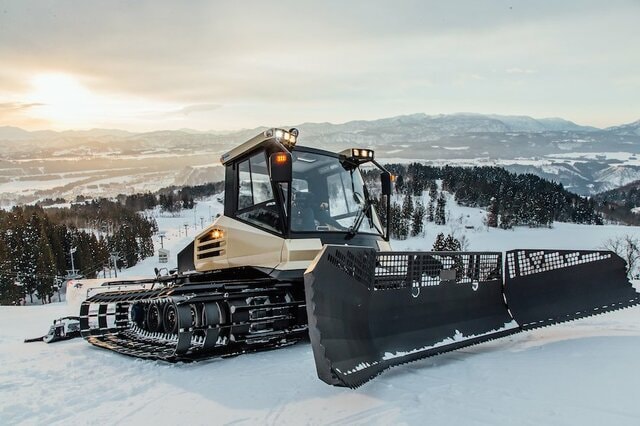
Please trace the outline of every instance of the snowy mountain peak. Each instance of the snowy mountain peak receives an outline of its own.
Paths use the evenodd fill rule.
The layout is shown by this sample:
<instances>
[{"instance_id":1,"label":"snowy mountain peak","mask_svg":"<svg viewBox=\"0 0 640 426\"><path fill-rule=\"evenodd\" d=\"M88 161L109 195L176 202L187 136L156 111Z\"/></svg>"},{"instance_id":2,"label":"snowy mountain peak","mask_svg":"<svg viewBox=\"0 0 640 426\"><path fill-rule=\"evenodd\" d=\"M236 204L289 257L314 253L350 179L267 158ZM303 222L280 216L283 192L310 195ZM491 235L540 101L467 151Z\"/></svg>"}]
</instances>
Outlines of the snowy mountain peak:
<instances>
[{"instance_id":1,"label":"snowy mountain peak","mask_svg":"<svg viewBox=\"0 0 640 426\"><path fill-rule=\"evenodd\" d=\"M0 140L24 140L33 139L32 133L17 127L11 126L0 126Z\"/></svg>"},{"instance_id":2,"label":"snowy mountain peak","mask_svg":"<svg viewBox=\"0 0 640 426\"><path fill-rule=\"evenodd\" d=\"M615 133L619 135L635 135L640 136L640 119L630 123L626 124L607 128L605 130Z\"/></svg>"}]
</instances>

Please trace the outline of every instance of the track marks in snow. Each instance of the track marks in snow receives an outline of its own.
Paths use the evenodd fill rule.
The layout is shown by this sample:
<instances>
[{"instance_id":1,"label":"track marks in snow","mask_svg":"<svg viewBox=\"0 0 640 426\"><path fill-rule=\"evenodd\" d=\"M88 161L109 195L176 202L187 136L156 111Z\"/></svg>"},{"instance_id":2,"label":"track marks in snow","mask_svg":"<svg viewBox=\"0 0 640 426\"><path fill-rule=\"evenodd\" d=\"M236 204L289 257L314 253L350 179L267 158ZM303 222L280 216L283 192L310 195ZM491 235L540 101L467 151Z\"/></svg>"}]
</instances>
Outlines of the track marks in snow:
<instances>
[{"instance_id":1,"label":"track marks in snow","mask_svg":"<svg viewBox=\"0 0 640 426\"><path fill-rule=\"evenodd\" d=\"M328 422L327 424L339 426L359 425L382 424L392 424L397 422L400 417L401 409L400 407L389 407L388 405L381 403L382 404L372 408L368 408Z\"/></svg>"},{"instance_id":2,"label":"track marks in snow","mask_svg":"<svg viewBox=\"0 0 640 426\"><path fill-rule=\"evenodd\" d=\"M596 424L637 425L640 414L635 395L640 376L636 359L640 351L640 311L639 307L507 337L391 369L357 390L329 387L317 379L310 345L303 343L285 348L226 359L187 364L172 364L134 359L95 348L81 340L51 344L23 344L20 339L44 333L52 318L65 314L62 306L0 309L0 323L15 325L0 331L0 423L75 424L79 423L116 424L289 424L414 424L481 425Z\"/></svg>"}]
</instances>

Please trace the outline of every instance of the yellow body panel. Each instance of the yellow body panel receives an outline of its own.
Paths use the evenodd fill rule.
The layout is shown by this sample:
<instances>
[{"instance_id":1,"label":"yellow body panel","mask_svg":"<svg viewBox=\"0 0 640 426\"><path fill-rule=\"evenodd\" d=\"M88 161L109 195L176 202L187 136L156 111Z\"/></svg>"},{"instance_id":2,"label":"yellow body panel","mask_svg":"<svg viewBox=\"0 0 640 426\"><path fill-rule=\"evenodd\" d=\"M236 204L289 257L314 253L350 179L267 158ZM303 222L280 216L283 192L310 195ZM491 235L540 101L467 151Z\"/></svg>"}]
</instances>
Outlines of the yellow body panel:
<instances>
[{"instance_id":1,"label":"yellow body panel","mask_svg":"<svg viewBox=\"0 0 640 426\"><path fill-rule=\"evenodd\" d=\"M196 236L194 243L194 261L195 269L200 272L242 266L252 266L287 270L306 269L323 247L320 238L292 239L286 239L253 226L225 216L221 216L207 228ZM378 241L378 250L383 251L392 251L389 243L385 241Z\"/></svg>"},{"instance_id":2,"label":"yellow body panel","mask_svg":"<svg viewBox=\"0 0 640 426\"><path fill-rule=\"evenodd\" d=\"M234 219L225 216L221 216L202 232L196 236L194 243L194 263L196 271L206 271L241 266L251 266L273 268L284 270L297 269L305 269L322 248L321 240L317 238L301 239L285 239Z\"/></svg>"},{"instance_id":3,"label":"yellow body panel","mask_svg":"<svg viewBox=\"0 0 640 426\"><path fill-rule=\"evenodd\" d=\"M282 262L277 268L283 270L302 269L306 269L310 263L322 249L322 243L320 239L316 238L310 238L308 239L288 239L284 241L282 252Z\"/></svg>"},{"instance_id":4,"label":"yellow body panel","mask_svg":"<svg viewBox=\"0 0 640 426\"><path fill-rule=\"evenodd\" d=\"M244 223L225 216L221 216L195 238L194 248L194 263L196 271L205 271L240 266L256 266L274 268L281 262L281 255L284 239ZM214 256L210 255L217 249L203 249L212 241L207 241L215 231L221 232L222 237L213 241L219 242L218 254Z\"/></svg>"}]
</instances>

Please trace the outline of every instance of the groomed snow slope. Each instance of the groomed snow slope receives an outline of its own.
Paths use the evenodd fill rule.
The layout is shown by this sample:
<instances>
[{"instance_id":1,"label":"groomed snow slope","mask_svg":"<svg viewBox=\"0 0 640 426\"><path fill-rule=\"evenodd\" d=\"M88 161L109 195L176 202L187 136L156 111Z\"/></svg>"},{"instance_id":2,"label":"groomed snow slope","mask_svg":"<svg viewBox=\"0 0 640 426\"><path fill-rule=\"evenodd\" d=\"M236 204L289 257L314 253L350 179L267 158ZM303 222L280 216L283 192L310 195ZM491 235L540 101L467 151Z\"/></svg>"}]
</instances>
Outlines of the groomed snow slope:
<instances>
[{"instance_id":1,"label":"groomed snow slope","mask_svg":"<svg viewBox=\"0 0 640 426\"><path fill-rule=\"evenodd\" d=\"M594 424L637 425L640 421L640 408L636 391L640 376L637 361L640 350L640 308L635 308L525 333L395 368L356 390L331 387L317 379L310 344L299 344L288 348L224 359L188 364L172 364L134 359L96 348L79 339L49 345L37 343L24 344L21 339L44 333L51 319L64 314L67 306L63 303L40 307L1 307L0 312L0 394L0 424L226 424L230 423L249 424L414 424L485 425Z\"/></svg>"},{"instance_id":2,"label":"groomed snow slope","mask_svg":"<svg viewBox=\"0 0 640 426\"><path fill-rule=\"evenodd\" d=\"M306 342L287 348L230 358L187 364L171 364L130 358L93 347L80 339L52 344L22 344L22 339L44 334L53 319L70 313L65 302L44 306L0 307L0 424L328 424L567 425L640 425L640 408L636 391L640 376L636 362L640 353L640 308L634 308L525 333L405 365L386 372L357 390L330 387L317 379L310 345ZM428 226L427 235L393 243L395 249L429 250L437 232L450 230L467 235L470 249L504 250L521 247L576 248L598 248L603 241L612 236L637 232L637 228L609 226L601 227L555 224L553 229L486 230L482 225L482 211L452 206L451 224L443 227ZM194 213L187 211L182 218L159 218L160 228L168 232L164 245L172 250L172 256L194 236L193 227L186 238L177 232L188 219L193 223ZM126 272L133 275L149 272L158 263L152 257ZM214 215L220 208L214 200L199 205L198 218L211 206Z\"/></svg>"}]
</instances>

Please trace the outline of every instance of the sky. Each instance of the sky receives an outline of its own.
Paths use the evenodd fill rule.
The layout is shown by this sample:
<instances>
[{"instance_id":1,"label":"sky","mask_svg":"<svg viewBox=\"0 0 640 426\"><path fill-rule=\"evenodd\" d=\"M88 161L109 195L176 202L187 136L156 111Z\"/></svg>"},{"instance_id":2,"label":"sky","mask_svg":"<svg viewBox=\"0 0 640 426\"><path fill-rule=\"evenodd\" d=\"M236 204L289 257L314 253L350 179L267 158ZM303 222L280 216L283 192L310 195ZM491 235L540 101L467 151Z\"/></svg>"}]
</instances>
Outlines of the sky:
<instances>
[{"instance_id":1,"label":"sky","mask_svg":"<svg viewBox=\"0 0 640 426\"><path fill-rule=\"evenodd\" d=\"M285 1L236 1L0 0L0 124L30 129L57 129L119 128L134 131L166 129L228 130L309 122L343 122L359 119L373 119L414 113L441 114L468 112L565 118L584 125L603 127L631 122L640 119L640 0L567 0L505 1L501 0Z\"/></svg>"}]
</instances>

